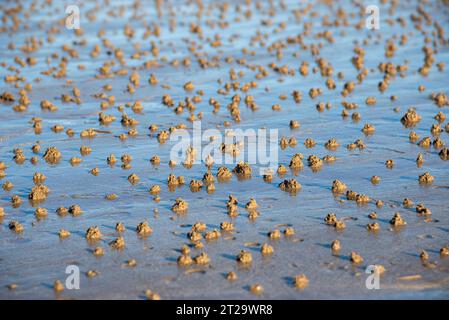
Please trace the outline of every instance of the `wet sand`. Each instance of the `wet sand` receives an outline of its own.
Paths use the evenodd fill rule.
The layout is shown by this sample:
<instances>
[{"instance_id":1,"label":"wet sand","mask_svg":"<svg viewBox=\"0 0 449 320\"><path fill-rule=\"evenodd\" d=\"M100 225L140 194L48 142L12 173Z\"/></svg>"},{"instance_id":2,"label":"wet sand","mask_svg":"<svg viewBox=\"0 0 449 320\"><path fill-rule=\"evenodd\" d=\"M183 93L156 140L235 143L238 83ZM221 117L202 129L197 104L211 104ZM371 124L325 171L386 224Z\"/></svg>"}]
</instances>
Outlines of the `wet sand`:
<instances>
[{"instance_id":1,"label":"wet sand","mask_svg":"<svg viewBox=\"0 0 449 320\"><path fill-rule=\"evenodd\" d=\"M10 191L0 189L0 205L5 211L0 228L0 297L4 299L145 299L145 290L149 289L166 299L449 299L449 259L439 255L440 248L449 245L449 163L438 156L441 148L417 146L418 141L427 136L434 140L430 130L437 112L447 113L447 105L439 108L430 97L430 93L447 92L448 70L439 71L436 63L449 63L448 43L424 43L425 37L408 18L417 14L418 1L399 1L391 15L387 13L390 4L381 4L380 31L366 30L359 8L348 2L341 3L350 26L324 27L320 24L326 14L334 21L337 8L318 1L296 22L292 12L294 8L306 8L309 2L285 1L285 9L273 0L274 15L269 16L269 2L261 2L261 8L238 1L228 1L230 7L223 15L229 26L219 27L219 1L205 1L202 19L195 17L198 5L175 1L172 9L177 27L170 33L170 5L162 4L159 18L153 1L144 2L134 12L131 1L112 1L95 11L96 20L89 22L83 14L96 6L90 2L80 7L82 36L57 23L65 17L63 3L55 1L52 5L40 7L16 30L0 32L1 78L15 73L7 68L12 65L27 79L14 88L14 84L0 80L0 93L11 92L18 99L20 90L27 82L33 85L27 95L31 102L23 113L14 111L15 102L1 104L0 159L7 167L0 184L10 181L14 186ZM224 128L223 121L231 121L231 128L278 128L280 137L296 137L298 144L279 151L279 162L289 169L283 178L274 173L272 182L264 182L254 164L251 179L239 180L235 174L227 183L215 182L215 193L191 192L188 182L201 179L207 170L203 163L188 169L179 164L174 168L169 168L171 141L160 144L147 128L156 123L161 131L180 123L192 128L187 109L179 116L161 102L164 94L170 94L175 103L196 95L198 90L205 91L193 114L203 113L202 128ZM222 222L233 221L235 231L222 231L218 240L202 241L204 249L190 248L192 258L205 251L210 258L210 264L179 267L177 262L192 226L199 221L205 222L208 231L219 229ZM119 135L128 133L130 128L121 125L119 105L132 104L140 99L143 109L139 114L125 106L124 111L139 122L136 136L120 140ZM80 290L54 291L53 284L58 279L64 283L66 265L78 265L81 271ZM377 88L384 75L378 68L379 63L390 61L397 65L408 65L403 77L396 75L382 94ZM228 82L231 67L246 74L237 80L242 84L255 80L258 86L246 92L230 90L225 96L216 92ZM43 173L50 192L44 202L38 204L28 201L35 171ZM253 96L259 108L255 111L240 103L240 123L234 122L227 107L235 93ZM358 204L332 192L332 182L337 179L345 183L349 189L371 197L370 203ZM429 1L423 8L447 32L449 7L438 1ZM366 266L380 263L386 270L380 279L381 290L368 290L365 286ZM352 63L354 40L365 49L364 66L369 72L361 84L357 83L357 70ZM313 72L318 57L324 58L332 65L336 90L329 90L325 84L327 78ZM296 44L285 44L287 38L299 35L310 21L310 34L303 36L304 45L323 43L318 56ZM116 60L111 70L128 69L128 75L99 79L95 78L104 62ZM322 157L329 154L338 159L315 172L306 164L310 154ZM126 65L121 66L96 35L104 28L104 38L123 51ZM427 77L417 71L423 66L423 45L433 47L435 61ZM422 119L411 130L399 121L410 107L415 107ZM67 57L66 77L59 79L40 73L61 63L61 57ZM123 222L126 247L121 251L107 245L119 236L115 228L117 222ZM43 41L38 50L26 55L19 49L31 35ZM294 177L303 187L294 195L279 189L278 184ZM47 164L43 156L48 147L56 147L63 155L58 165ZM296 231L293 236L270 241L266 233L276 229L282 231L290 225ZM296 176L287 166L297 152L304 154L304 167ZM347 225L342 231L325 224L324 218L331 211ZM199 57L211 62L217 55L218 67L201 68L188 46L196 47ZM185 177L186 184L170 191L166 183L169 173ZM74 86L80 89L81 104L61 102L61 94L71 94ZM93 243L85 240L85 231L92 226L98 226L104 237ZM230 193L239 200L237 217L230 219L226 206ZM252 222L244 206L252 198L256 199L260 216ZM254 78L258 71L237 63L236 59L245 59L246 63L266 67L268 75L260 79ZM176 214L170 208L179 196L189 203L188 213ZM59 216L55 212L61 206L68 208L77 203L84 214ZM101 92L115 96L115 103L102 110L96 94ZM251 252L253 260L250 266L239 265L235 258L242 249ZM280 74L267 66L272 62L297 70L294 76ZM160 35L142 39L145 23L151 26L154 21L160 28ZM126 89L133 71L140 74L140 85L132 95ZM134 230L141 221L147 221L153 232L146 237L139 237ZM22 67L13 61L15 56L37 58L37 65ZM391 59L384 56L386 39L393 39L398 48ZM295 288L294 277L304 273L310 282L303 290ZM266 48L277 40L283 43L281 60ZM355 102L359 106L342 119L342 101ZM101 110L117 120L106 126L98 124L98 114ZM397 211L408 224L394 228L389 222ZM40 102L47 99L59 108L56 112L41 111ZM346 81L355 81L356 89L345 97L340 94ZM42 132L36 135L30 122L33 117L42 117ZM155 184L161 185L160 202L154 201L148 189ZM132 156L131 169L122 170L120 158L124 153ZM421 185L417 179L427 171L435 178L431 185ZM80 132L90 128L101 130L93 139L80 138ZM249 46L258 31L269 34L263 47L259 41ZM361 138L366 145L365 149L348 150L346 146ZM26 159L21 165L13 160L15 148L21 148ZM341 144L335 151L327 150L323 145L333 137ZM431 210L431 216L420 216L414 208L421 203ZM14 233L8 226L13 219L24 226L23 233ZM275 249L271 255L261 256L260 245L268 243ZM189 23L199 24L203 30L203 39L190 31ZM72 58L60 48L65 44L77 50L79 57ZM351 251L363 256L363 263L354 266L350 260ZM298 70L303 60L309 62L309 74L303 77ZM222 46L213 47L205 40L219 34ZM366 122L375 126L374 135L366 135L361 131ZM47 208L48 215L40 220L34 215L37 207ZM331 29L333 43L314 35ZM341 244L340 254L331 254L331 244L337 238ZM249 287L258 283L265 289L261 295L252 294ZM10 202L13 195L21 196L23 204L15 209ZM421 25L434 41L432 24L426 25L423 14ZM308 93L310 88L321 88L324 92L313 100ZM123 29L127 23L134 29L134 38L126 38ZM208 98L215 98L222 107L214 114ZM378 221L380 231L367 232L366 224ZM320 102L333 104L330 109L318 112L315 105ZM291 96L294 89L302 92L302 101L298 105ZM58 29L53 42L46 41L50 27ZM119 161L110 167L105 160L113 152ZM305 138L313 138L317 145L309 149L304 146ZM93 151L87 156L80 155L80 146L89 146ZM104 250L103 257L94 256L91 251L100 245ZM127 179L134 172L140 179L135 185L130 184ZM182 86L191 80L196 88L187 93ZM110 8L118 13L122 4L124 16L108 16ZM156 59L158 67L144 68L144 62ZM410 130L421 136L417 142L409 142ZM97 43L101 50L95 59L89 55ZM57 235L61 228L72 234L63 240ZM292 130L289 125L291 119L300 121L300 128ZM151 165L150 160L156 154L162 159L160 165ZM419 168L415 161L420 152L426 161ZM233 270L239 278L228 282L226 274ZM377 98L374 106L365 105L368 95ZM70 164L71 157L79 157L83 161L75 167ZM65 130L57 134L50 129L58 123ZM157 76L158 85L148 84L150 74ZM159 50L157 57L151 54L151 40ZM421 249L430 254L427 262L420 259ZM401 204L406 197L414 204L408 209ZM448 143L448 132L443 130L438 137ZM352 112L360 112L361 118L358 122L351 119ZM408 35L407 44L399 45L400 35ZM34 155L31 147L38 142L42 148ZM146 51L140 58L130 58L136 51ZM91 269L99 274L90 278L84 274ZM136 259L136 267L125 266L130 259ZM182 66L182 59L192 59L189 67ZM376 174L382 179L373 185L370 180ZM72 138L65 133L69 127L76 131ZM384 163L389 159L395 160L391 170ZM399 26L398 17L406 19L406 26ZM117 194L116 200L104 199L108 194ZM32 156L40 158L37 164L29 163ZM373 211L377 213L376 221L367 217ZM282 106L280 111L272 111L274 103ZM96 167L100 170L96 177L89 172ZM358 21L363 22L361 30L353 27ZM112 84L112 91L102 89L105 84ZM252 13L250 19L243 15L249 8ZM376 200L383 200L384 206L376 207ZM181 62L179 66L171 65L174 58ZM2 10L15 5L4 2ZM233 57L235 62L227 63L225 57ZM12 41L17 49L6 49ZM216 176L218 166L214 165L211 171ZM6 287L11 284L18 284L12 291ZM22 1L26 9L31 1ZM25 9L16 16L23 18ZM243 47L255 54L242 52ZM140 50L132 46L141 43Z\"/></svg>"}]
</instances>

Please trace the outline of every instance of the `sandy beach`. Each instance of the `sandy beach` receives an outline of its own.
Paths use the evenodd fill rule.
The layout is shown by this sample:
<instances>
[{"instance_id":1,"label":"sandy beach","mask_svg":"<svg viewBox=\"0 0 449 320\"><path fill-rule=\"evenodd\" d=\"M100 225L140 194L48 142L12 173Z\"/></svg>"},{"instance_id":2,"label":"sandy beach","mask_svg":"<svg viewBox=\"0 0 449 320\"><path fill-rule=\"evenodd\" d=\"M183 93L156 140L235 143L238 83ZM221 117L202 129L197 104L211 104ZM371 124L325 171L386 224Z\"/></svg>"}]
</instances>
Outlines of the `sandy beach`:
<instances>
[{"instance_id":1,"label":"sandy beach","mask_svg":"<svg viewBox=\"0 0 449 320\"><path fill-rule=\"evenodd\" d=\"M448 119L449 1L372 1L379 9L379 29L366 28L365 1L112 1L33 1L3 1L0 42L0 299L448 299L449 293L449 126ZM237 138L235 145L222 143L218 157L231 154L232 163L204 162L199 156L211 140L209 136L173 162L174 136L181 131L193 135L195 122L203 131L214 128L220 140L238 130L274 129L271 174L260 161L243 165L255 151ZM367 266L381 266L379 289L367 289ZM80 268L79 289L66 288L67 265ZM68 5L79 7L79 30L66 22ZM229 168L229 178L221 179L221 167ZM240 259L241 250L250 255Z\"/></svg>"}]
</instances>

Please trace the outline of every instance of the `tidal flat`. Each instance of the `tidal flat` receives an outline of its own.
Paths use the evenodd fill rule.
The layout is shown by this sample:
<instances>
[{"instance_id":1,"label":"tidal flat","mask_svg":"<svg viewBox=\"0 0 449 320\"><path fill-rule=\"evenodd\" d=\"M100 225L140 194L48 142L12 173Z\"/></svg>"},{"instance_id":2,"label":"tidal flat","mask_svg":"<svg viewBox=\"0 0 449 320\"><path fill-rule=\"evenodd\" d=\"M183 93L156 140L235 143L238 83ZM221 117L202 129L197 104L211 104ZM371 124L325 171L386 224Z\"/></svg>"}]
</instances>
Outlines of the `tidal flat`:
<instances>
[{"instance_id":1,"label":"tidal flat","mask_svg":"<svg viewBox=\"0 0 449 320\"><path fill-rule=\"evenodd\" d=\"M367 29L366 1L225 0L171 1L60 1L2 1L0 31L0 295L4 299L449 299L449 177L448 123L449 1L372 1L379 9L379 29ZM172 159L172 151L178 141L170 139L182 129L193 135L195 123L201 123L201 130L216 129L221 137L232 136L234 131L266 129L276 130L273 172L262 171L266 164L248 162L250 150L243 141L220 145L220 155L229 154L233 163L201 158L200 149L187 148L182 161ZM79 289L66 288L67 266L79 267ZM368 269L378 273L380 289L367 289ZM69 5L79 6L79 29L72 29L75 15L65 12ZM200 148L212 140L201 141Z\"/></svg>"}]
</instances>

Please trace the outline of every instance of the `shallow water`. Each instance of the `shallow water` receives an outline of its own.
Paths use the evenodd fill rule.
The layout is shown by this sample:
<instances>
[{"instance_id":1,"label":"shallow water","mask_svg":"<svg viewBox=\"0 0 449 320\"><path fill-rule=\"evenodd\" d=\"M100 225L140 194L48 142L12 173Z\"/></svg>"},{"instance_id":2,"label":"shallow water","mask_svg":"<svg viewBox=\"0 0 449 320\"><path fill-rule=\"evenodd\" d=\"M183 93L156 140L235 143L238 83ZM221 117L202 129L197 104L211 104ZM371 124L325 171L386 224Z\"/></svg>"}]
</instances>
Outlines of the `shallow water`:
<instances>
[{"instance_id":1,"label":"shallow water","mask_svg":"<svg viewBox=\"0 0 449 320\"><path fill-rule=\"evenodd\" d=\"M320 55L332 63L337 90L327 90L324 78L312 72L314 57L297 45L285 46L281 60L261 46L249 47L254 56L241 53L258 30L271 33L284 20L286 28L268 37L267 44L303 32L303 23L295 23L291 8L306 6L308 2L284 1L290 10L282 10L276 0L272 26L261 26L260 19L267 19L268 2L261 2L264 10L253 10L252 19L235 22L234 6L241 1L231 1L226 17L230 27L211 29L205 26L206 19L218 21L218 12L215 8L201 20L205 38L220 34L224 45L215 49L203 43L202 53L221 56L219 68L201 69L193 58L189 68L161 62L159 67L147 70L140 66L151 56L132 60L133 44L140 41L143 50L150 50L150 39L157 42L161 57L182 59L189 56L185 40L200 41L188 31L190 22L195 20L196 5L173 1L178 27L170 33L167 4L163 6L164 16L158 18L152 1L143 1L138 13L148 23L155 21L161 28L161 37L141 40L144 29L139 18L133 18L129 1L111 1L110 6L101 6L95 22L88 22L83 15L94 3L81 6L83 36L79 37L62 26L53 43L46 42L33 56L40 62L35 66L23 68L22 73L33 86L27 112L14 112L11 105L1 105L0 158L8 167L5 179L15 184L12 191L0 190L0 205L7 212L0 227L0 297L7 299L52 298L117 299L142 299L146 289L151 289L165 299L257 299L247 288L254 283L261 283L266 291L260 297L270 299L344 298L383 299L449 298L449 259L440 258L439 249L448 244L449 220L449 167L434 148L424 149L408 141L409 130L399 120L411 105L423 118L413 130L422 137L431 135L429 130L438 111L446 112L447 108L438 108L429 97L430 92L447 92L448 70L438 71L435 64L427 78L416 72L423 62L423 37L407 19L407 27L389 26L385 19L416 14L417 1L400 1L393 17L387 14L388 5L381 5L381 29L377 31L344 27L331 28L336 42L329 44L324 39ZM204 90L204 95L195 112L203 112L202 128L223 128L223 121L232 121L226 106L237 91L224 96L217 94L218 80L229 82L229 68L246 72L240 83L254 80L255 72L235 63L229 65L223 61L227 55L266 67L271 62L296 68L296 76L281 76L272 71L247 93L254 96L259 109L253 112L241 102L241 124L233 123L231 128L277 128L280 136L295 136L299 142L296 147L278 151L279 163L287 165L297 151L306 156L333 154L338 159L315 173L306 166L296 177L303 189L294 196L279 190L278 184L284 179L276 175L270 184L263 181L254 165L252 179L217 183L215 193L210 195L204 190L192 194L187 184L170 193L165 180L170 173L184 176L187 183L192 179L201 179L206 170L202 163L187 169L180 164L172 170L168 165L172 141L160 145L147 127L156 122L162 130L183 122L191 129L187 111L178 116L161 103L162 96L168 92L176 103L185 98L184 83L192 80L196 90ZM192 249L192 256L204 251L211 257L210 267L179 268L176 262L181 246L188 242L187 233L195 222L204 221L210 231L229 219L225 205L230 193L238 198L240 215L232 220L237 230L214 241L206 242L203 250ZM116 47L124 50L128 68L137 67L142 83L133 95L125 91L129 75L100 80L94 78L103 62L111 58L103 46L96 60L88 56L95 43L102 45L96 34L101 27L105 29L105 35ZM36 26L42 20L46 30L64 17L64 7L60 1L33 13L27 21L31 29L0 33L0 60L10 65L20 50L6 50L8 43L14 41L18 48L28 36L43 38L46 34ZM60 62L55 59L47 66L43 61L54 52L67 56L60 48L67 43L79 51L81 57L68 60L67 76L81 91L82 104L62 103L59 96L72 90L64 81L41 75L41 71ZM389 60L384 57L385 39L409 33L407 46L399 46L391 62L399 64L409 63L405 78L397 76L382 95L376 88L383 75L377 69L378 63ZM344 98L339 93L346 81L355 79L357 72L351 63L354 41L362 42L370 33L372 38L365 48L365 68L372 70L352 94ZM32 177L35 172L45 173L51 193L42 205L50 214L38 222L34 215L35 206L26 199L33 185ZM126 108L127 114L139 121L138 135L121 142L117 136L130 130L120 125L120 112L116 106L137 101L143 101L144 110L138 115ZM373 201L366 205L358 205L353 201L338 201L345 196L332 196L331 187L334 179L342 180L350 189L384 201L383 208L377 208ZM106 84L112 84L116 104L104 111L118 120L104 128L98 122L100 100L93 97ZM53 281L66 278L65 267L71 264L79 266L81 273L81 289L53 293ZM387 269L381 280L381 290L369 290L365 288L366 266L380 263ZM449 7L431 1L424 9L447 31ZM325 30L320 23L322 16L336 11L318 2L313 7L318 17L305 16L304 20L313 22L312 34ZM126 249L119 251L109 248L107 244L117 236L114 227L119 220L125 224ZM425 205L433 211L429 221L401 205L404 197ZM341 101L357 102L362 120L341 119ZM119 161L113 168L105 160L110 153L132 155L131 170L121 170ZM326 225L323 219L331 211L346 219L346 230L338 232ZM268 240L267 231L293 226L297 232L292 239ZM79 204L85 213L78 217L58 217L55 212L58 207ZM48 165L41 156L50 145L63 152L59 165ZM249 221L244 205L252 196L258 201L260 216L256 221ZM249 269L238 266L234 257L242 249L250 250L254 261ZM84 239L85 231L92 225L98 225L105 237L92 245ZM178 196L189 202L188 214L178 216L169 210ZM261 257L258 247L244 247L248 242L271 243L275 251L271 257ZM143 240L135 234L135 225L147 219L154 232ZM94 150L76 167L70 166L69 159L78 155L82 144ZM368 213L376 211L381 230L374 234L367 231ZM309 286L303 290L296 290L291 279L302 272L309 278ZM92 139L81 139L78 133L87 128L110 130ZM400 229L392 229L388 221L399 211L408 224ZM449 47L438 45L435 61L449 63ZM43 132L36 136L28 121L35 116L43 118ZM432 186L419 185L418 176L428 170L436 179ZM38 104L44 99L54 102L60 108L55 112L42 112ZM30 149L38 140L41 146L39 164L33 165L28 160L33 154ZM22 148L28 159L19 166L12 160L14 148ZM152 184L161 184L161 202L154 202L148 191ZM348 151L345 146L357 139L365 141L367 148L361 151ZM75 129L74 137L49 130L55 124ZM18 220L26 229L21 235L7 229L10 220ZM350 251L360 252L365 261L359 266L350 265ZM127 22L135 28L135 37L130 42L123 34L123 27ZM106 12L121 5L126 7L124 17L109 17ZM335 137L341 145L336 151L325 150L324 142ZM310 61L310 74L304 78L297 70L302 61ZM425 249L436 268L423 265L418 254ZM339 256L331 255L330 242L340 239L342 249ZM377 127L374 135L366 136L360 131L366 122ZM25 202L18 208L12 208L9 198L17 193ZM323 94L312 100L307 93L311 87L323 87ZM212 97L221 103L220 111L214 115L208 101ZM319 102L330 102L333 108L320 113L314 107ZM228 271L237 271L240 280L232 283L224 278ZM301 90L303 101L297 105L291 97L292 90ZM100 244L105 250L104 257L94 257L90 251ZM57 234L61 227L71 232L71 237L60 241ZM425 163L419 169L414 162L419 151L424 155ZM1 81L0 91L18 92L13 86ZM133 187L126 179L133 172L141 178ZM373 107L365 104L366 96L375 96L378 102ZM294 130L289 128L290 119L300 120L301 128ZM310 137L318 143L308 150L302 142ZM421 274L421 280L403 281L399 277ZM154 155L160 156L161 164L153 167L148 160ZM369 178L377 174L382 178L380 185L371 185ZM340 2L347 12L359 12L348 2ZM147 80L153 72L160 83L152 87ZM131 257L137 260L136 268L123 267ZM100 275L91 279L83 274L95 269ZM395 160L394 169L387 169L384 164L387 159ZM108 201L104 195L116 193L119 199ZM310 36L303 39L307 45L319 41ZM72 42L87 39L87 46L76 46ZM93 167L101 169L97 177L88 173ZM278 103L282 106L281 112L272 111L271 106ZM448 143L448 132L441 132L440 138ZM12 283L19 285L14 291L5 287ZM345 80L336 78L337 72L344 72ZM87 66L85 71L76 69L79 63ZM1 67L2 78L11 72ZM423 93L417 89L421 83L427 88ZM239 35L232 43L227 40L234 34ZM282 94L288 95L284 102L277 97ZM32 82L35 77L42 77L41 83ZM161 84L169 84L171 89L162 89ZM285 178L295 177L289 170ZM202 271L187 273L190 268ZM389 100L394 93L398 101ZM361 18L349 18L354 23Z\"/></svg>"}]
</instances>

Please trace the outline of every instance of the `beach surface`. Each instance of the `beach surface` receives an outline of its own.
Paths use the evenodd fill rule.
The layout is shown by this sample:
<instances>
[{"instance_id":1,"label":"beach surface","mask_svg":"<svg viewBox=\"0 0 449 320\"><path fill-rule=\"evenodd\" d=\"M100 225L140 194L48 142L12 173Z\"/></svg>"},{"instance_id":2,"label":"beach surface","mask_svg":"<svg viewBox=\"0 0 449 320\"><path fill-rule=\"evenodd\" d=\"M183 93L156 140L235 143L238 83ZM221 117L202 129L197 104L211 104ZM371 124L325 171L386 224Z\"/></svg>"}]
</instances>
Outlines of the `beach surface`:
<instances>
[{"instance_id":1,"label":"beach surface","mask_svg":"<svg viewBox=\"0 0 449 320\"><path fill-rule=\"evenodd\" d=\"M41 1L31 10L32 1L4 2L0 5L7 18L2 24L0 62L0 93L11 92L16 100L0 104L0 160L6 167L0 180L0 206L5 210L0 220L0 299L147 299L148 290L166 299L449 299L449 257L439 252L449 244L449 163L440 156L443 146L418 146L425 136L448 143L447 120L436 121L437 113L447 114L447 103L439 107L430 95L448 92L448 69L437 67L438 63L449 64L448 29L449 6L442 1L396 1L396 6L373 1L380 9L380 30L366 29L364 8L350 1L225 1L166 1L141 1L137 4L125 1L79 1L81 33L65 28L65 8L75 1ZM277 129L278 139L296 137L297 145L277 149L277 161L288 169L285 175L274 173L271 181L263 181L259 163L252 164L251 178L243 179L234 174L228 182L215 181L215 192L191 192L190 180L201 180L208 170L204 163L169 167L170 153L177 141L158 142L158 132L182 124L192 133L192 115L201 121L202 130L216 128L225 136L225 129ZM54 292L54 281L66 282L66 266L77 265L80 271L80 289ZM200 221L206 224L206 232L219 229L221 236L213 240L200 239L201 246L187 238L194 224ZM44 173L49 192L44 201L30 201L34 173ZM178 266L182 245L188 245L192 258L206 251L210 263ZM366 288L366 268L371 265L384 265L379 290ZM351 190L370 197L368 202L349 200L346 194L332 192L333 180L340 180ZM385 77L378 64L387 63L407 67L391 75L386 91L380 92L378 85ZM314 169L308 166L308 156L335 156L335 161ZM302 190L294 194L282 191L278 185L287 178L299 181ZM408 128L400 120L412 106L422 119ZM49 147L56 147L62 155L58 164L47 163L43 156ZM186 184L170 191L166 181L170 173L185 177ZM228 108L235 94L240 94L240 121L235 121ZM298 173L289 168L291 157L301 152L305 166ZM31 84L25 110L15 110L25 84ZM80 205L82 215L57 215L57 208ZM103 236L97 241L86 241L86 229L98 225ZM325 216L333 212L346 226L341 230L324 222ZM257 201L259 217L251 220L245 205L252 197ZM235 260L241 249L252 253L252 264L243 266ZM421 73L425 58L424 45L433 51L428 76ZM171 209L178 197L188 202L188 211L180 215ZM229 217L227 206L229 194L238 199L237 216ZM192 111L184 105L182 114L173 112L178 104L199 95ZM358 71L353 62L356 46L364 49L362 68ZM152 229L151 234L143 237L136 234L136 226L145 220ZM305 274L309 282L304 289L295 288L295 276ZM118 251L108 244L121 235L127 245ZM325 77L320 73L319 57L334 70ZM79 101L63 102L62 95L74 96L73 87L80 89ZM389 222L397 212L407 224L398 228ZM100 112L117 118L105 126L99 121ZM123 112L139 122L127 127L121 121ZM42 110L41 102L46 99L58 108L54 111ZM434 178L433 183L419 183L419 176L427 172ZM260 251L264 242L272 246L274 253L263 256ZM14 58L33 57L37 63L21 65ZM324 146L332 137L341 145L333 151ZM97 129L95 137L84 138L79 135L89 128ZM396 47L391 57L384 56L389 39ZM21 233L10 229L10 222L15 220L24 227ZM162 187L157 199L148 191L153 184ZM234 231L220 230L220 223L232 221ZM356 88L343 97L342 91L349 80ZM25 161L14 161L14 150L22 149ZM41 132L35 133L33 117L41 118ZM167 93L174 101L173 108L161 103ZM131 155L130 167L122 166L121 155ZM359 265L351 261L351 251L364 258ZM341 251L332 253L331 242L339 239ZM346 148L359 138L366 148ZM273 230L281 231L280 239L271 239L266 235ZM361 132L366 123L376 127L372 134ZM301 103L296 103L291 94L296 90L302 93ZM322 93L312 99L309 89L321 87ZM301 75L300 68L303 61L308 62L308 75ZM47 217L36 217L36 208L46 208ZM261 295L251 291L253 284L264 286ZM37 48L25 53L21 46L32 46L34 36ZM377 221L379 231L367 231L367 225ZM23 200L19 207L10 201L15 194ZM435 22L446 32L440 42ZM243 103L250 94L258 108ZM105 161L113 153L118 161L112 166ZM141 179L132 185L127 178L133 173ZM416 211L418 203L429 209L424 215ZM329 89L325 82L332 77L337 88ZM432 135L431 126L438 123L442 131ZM101 246L105 255L95 257L93 250ZM80 155L81 146L91 147L90 154ZM296 232L287 238L283 232L289 226ZM229 281L226 274L235 271L238 280ZM70 237L59 238L61 228L70 232ZM221 105L216 111L209 101L212 97ZM10 82L5 77L14 75L26 78ZM129 79L134 72L140 76L140 84ZM415 160L420 152L425 160L419 167ZM413 130L420 138L411 143L409 135ZM304 142L309 137L317 144L308 148ZM375 105L366 105L366 97L375 97ZM149 160L157 154L161 164L154 165ZM290 120L300 121L297 129L290 128ZM81 158L82 162L72 166L71 157ZM244 91L242 86L253 81L257 84ZM219 163L209 169L216 178ZM120 233L115 228L120 221L126 229ZM372 175L381 177L378 185L371 182ZM272 66L286 66L294 75ZM140 100L141 110L132 110L135 102ZM12 31L13 16L21 19ZM184 85L192 81L193 91L185 90ZM148 83L151 73L157 78L157 83ZM59 133L51 129L57 124L64 128ZM342 102L353 103L354 109L343 107ZM395 163L391 169L384 164L390 159ZM362 83L356 77L366 69ZM159 127L155 132L148 130L152 123ZM99 70L109 61L108 72ZM232 171L236 164L222 164ZM412 201L411 206L403 206L406 198ZM21 5L19 12L6 10ZM71 136L65 133L70 127L75 133ZM98 168L98 175L91 174L92 168ZM229 73L232 68L236 74L233 80ZM63 68L64 76L54 76ZM319 103L330 104L319 110ZM115 200L104 198L115 193ZM36 143L41 150L31 151ZM280 104L279 112L271 107ZM374 211L378 218L368 217Z\"/></svg>"}]
</instances>

